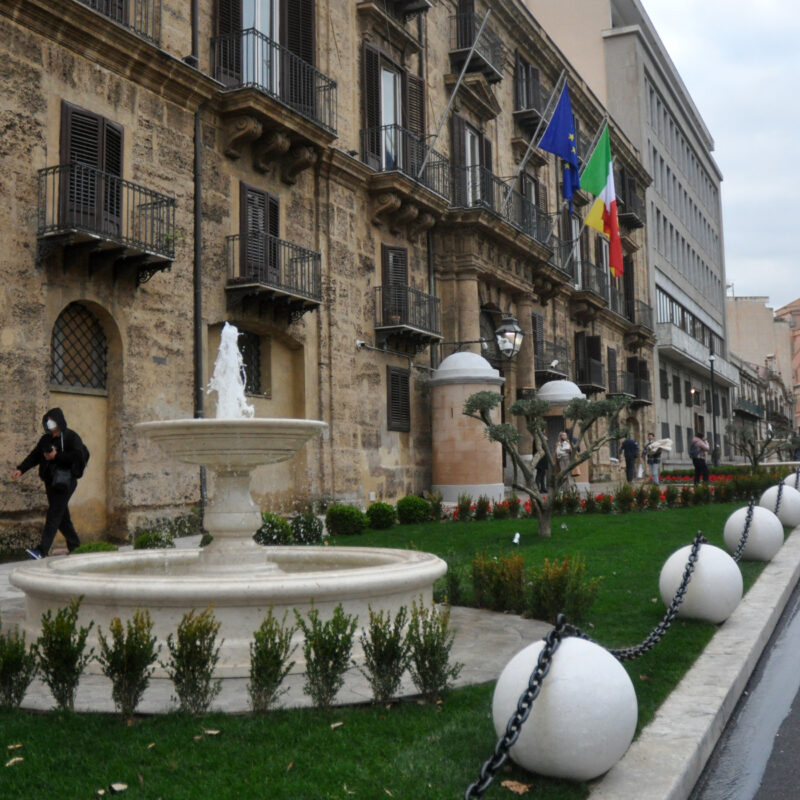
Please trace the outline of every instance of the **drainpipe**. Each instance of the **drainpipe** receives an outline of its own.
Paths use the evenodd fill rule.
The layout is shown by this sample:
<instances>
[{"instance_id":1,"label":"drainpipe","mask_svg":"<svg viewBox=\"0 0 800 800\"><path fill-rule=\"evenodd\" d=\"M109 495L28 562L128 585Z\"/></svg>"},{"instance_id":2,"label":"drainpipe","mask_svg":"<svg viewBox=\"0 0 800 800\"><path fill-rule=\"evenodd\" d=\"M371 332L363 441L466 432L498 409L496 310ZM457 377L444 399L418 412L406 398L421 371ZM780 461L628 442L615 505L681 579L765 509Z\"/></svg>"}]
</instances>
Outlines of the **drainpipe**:
<instances>
[{"instance_id":1,"label":"drainpipe","mask_svg":"<svg viewBox=\"0 0 800 800\"><path fill-rule=\"evenodd\" d=\"M195 68L199 68L199 0L192 0L191 7L191 54L182 58L185 63Z\"/></svg>"},{"instance_id":2,"label":"drainpipe","mask_svg":"<svg viewBox=\"0 0 800 800\"><path fill-rule=\"evenodd\" d=\"M202 282L202 167L201 116L201 110L199 106L194 115L194 213L193 303L194 374L194 418L200 418L204 416L203 354L203 327ZM201 465L200 472L201 506L204 511L207 498L206 469Z\"/></svg>"}]
</instances>

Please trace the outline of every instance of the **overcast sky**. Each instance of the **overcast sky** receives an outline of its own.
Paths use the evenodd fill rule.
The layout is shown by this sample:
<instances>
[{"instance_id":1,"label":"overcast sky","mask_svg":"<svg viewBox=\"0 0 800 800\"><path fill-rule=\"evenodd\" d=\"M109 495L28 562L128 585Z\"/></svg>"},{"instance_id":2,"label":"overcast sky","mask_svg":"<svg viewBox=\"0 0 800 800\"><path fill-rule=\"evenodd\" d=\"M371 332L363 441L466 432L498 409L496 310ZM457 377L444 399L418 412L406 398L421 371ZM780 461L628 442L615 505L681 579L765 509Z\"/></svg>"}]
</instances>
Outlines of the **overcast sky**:
<instances>
[{"instance_id":1,"label":"overcast sky","mask_svg":"<svg viewBox=\"0 0 800 800\"><path fill-rule=\"evenodd\" d=\"M715 141L715 158L723 173L722 196L727 283L733 283L736 296L768 295L774 309L800 297L800 98L800 7L795 0L641 0Z\"/></svg>"}]
</instances>

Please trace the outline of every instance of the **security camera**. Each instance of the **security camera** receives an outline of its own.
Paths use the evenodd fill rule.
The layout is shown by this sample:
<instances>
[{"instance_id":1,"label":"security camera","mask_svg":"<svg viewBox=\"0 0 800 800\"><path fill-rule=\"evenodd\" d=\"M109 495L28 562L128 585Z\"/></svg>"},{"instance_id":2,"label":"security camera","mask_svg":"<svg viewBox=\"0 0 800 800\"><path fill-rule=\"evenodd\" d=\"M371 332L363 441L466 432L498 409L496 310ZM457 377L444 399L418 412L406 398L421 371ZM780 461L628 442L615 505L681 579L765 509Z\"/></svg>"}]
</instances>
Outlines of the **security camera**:
<instances>
[{"instance_id":1,"label":"security camera","mask_svg":"<svg viewBox=\"0 0 800 800\"><path fill-rule=\"evenodd\" d=\"M558 359L554 359L550 364L550 368L554 368L558 366L559 362L559 360Z\"/></svg>"}]
</instances>

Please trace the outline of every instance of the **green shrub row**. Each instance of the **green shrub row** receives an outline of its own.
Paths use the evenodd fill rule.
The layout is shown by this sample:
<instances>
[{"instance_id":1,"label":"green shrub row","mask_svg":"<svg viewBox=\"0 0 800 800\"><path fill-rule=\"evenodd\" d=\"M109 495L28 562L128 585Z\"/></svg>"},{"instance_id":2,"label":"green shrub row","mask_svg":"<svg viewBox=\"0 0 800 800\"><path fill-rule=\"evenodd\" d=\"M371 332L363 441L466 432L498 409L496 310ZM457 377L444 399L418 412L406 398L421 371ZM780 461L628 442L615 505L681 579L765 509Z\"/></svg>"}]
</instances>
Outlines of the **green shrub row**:
<instances>
[{"instance_id":1,"label":"green shrub row","mask_svg":"<svg viewBox=\"0 0 800 800\"><path fill-rule=\"evenodd\" d=\"M82 597L53 613L48 610L42 617L42 634L30 648L16 630L0 634L0 708L17 708L38 671L51 691L60 710L72 710L78 683L88 663L95 658L112 684L112 697L121 717L130 720L148 685L160 650L152 633L153 623L148 612L138 609L125 625L117 616L111 620L108 635L98 631L100 653L95 657L93 649L86 650L86 641L93 624L80 628L78 618ZM343 684L350 660L358 617L346 614L340 603L329 620L321 622L318 610L312 606L305 618L295 609L295 626L286 626L287 614L278 622L271 608L250 645L250 682L248 688L253 711L268 711L283 692L280 687L294 665L292 638L296 631L303 631L306 668L304 690L318 708L329 708ZM360 637L365 656L364 668L359 668L369 682L376 702L386 702L396 694L406 669L421 694L431 699L447 690L462 668L449 660L454 635L449 631L449 609L427 608L414 602L407 626L408 610L402 606L395 616L369 609L369 624ZM176 633L167 637L168 660L159 662L174 685L181 710L195 715L205 712L221 689L221 681L213 676L221 652L217 641L220 625L209 608L199 614L193 609L182 617Z\"/></svg>"}]
</instances>

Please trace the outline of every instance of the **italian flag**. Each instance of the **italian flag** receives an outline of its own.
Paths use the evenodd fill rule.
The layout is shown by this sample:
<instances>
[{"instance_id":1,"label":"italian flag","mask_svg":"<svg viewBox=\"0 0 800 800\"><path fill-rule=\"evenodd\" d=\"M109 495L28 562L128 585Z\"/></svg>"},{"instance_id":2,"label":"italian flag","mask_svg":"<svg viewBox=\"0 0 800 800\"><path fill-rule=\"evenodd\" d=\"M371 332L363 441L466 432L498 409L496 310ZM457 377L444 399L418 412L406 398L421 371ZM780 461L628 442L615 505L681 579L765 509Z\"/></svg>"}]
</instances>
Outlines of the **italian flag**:
<instances>
[{"instance_id":1,"label":"italian flag","mask_svg":"<svg viewBox=\"0 0 800 800\"><path fill-rule=\"evenodd\" d=\"M623 273L623 259L617 212L617 206L610 143L609 129L606 123L597 145L580 177L580 187L597 197L583 224L594 228L609 238L609 266L613 277L620 277Z\"/></svg>"}]
</instances>

